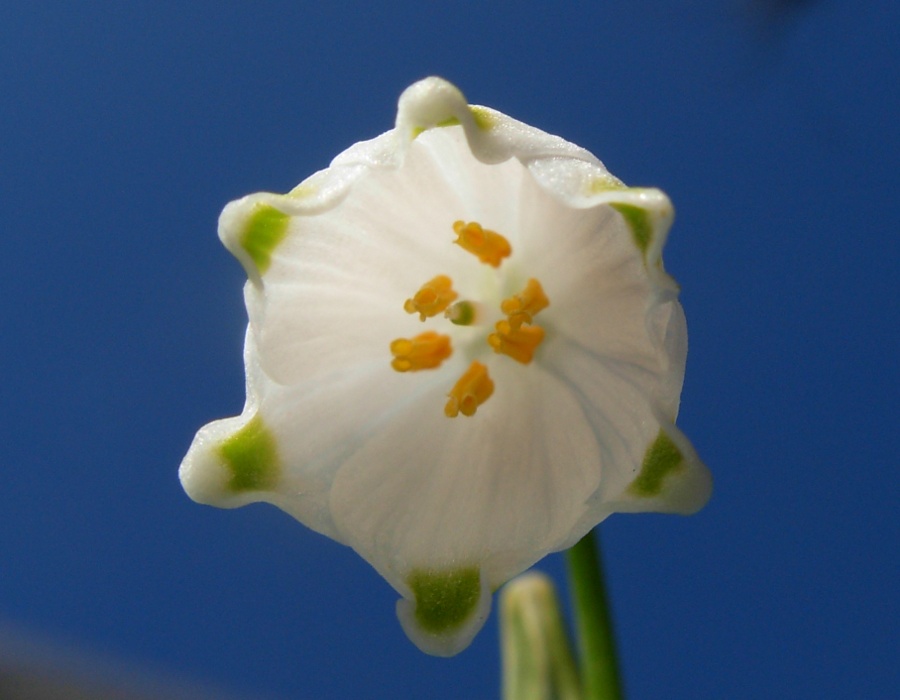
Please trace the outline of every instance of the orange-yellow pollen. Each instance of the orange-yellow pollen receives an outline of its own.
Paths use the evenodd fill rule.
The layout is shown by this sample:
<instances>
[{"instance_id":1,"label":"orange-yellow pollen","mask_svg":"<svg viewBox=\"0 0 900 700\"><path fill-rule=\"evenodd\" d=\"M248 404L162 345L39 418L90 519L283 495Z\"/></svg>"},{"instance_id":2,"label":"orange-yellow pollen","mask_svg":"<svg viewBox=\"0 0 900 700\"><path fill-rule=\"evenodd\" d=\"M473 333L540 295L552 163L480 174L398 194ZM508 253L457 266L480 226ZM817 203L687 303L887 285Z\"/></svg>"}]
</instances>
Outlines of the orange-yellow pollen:
<instances>
[{"instance_id":1,"label":"orange-yellow pollen","mask_svg":"<svg viewBox=\"0 0 900 700\"><path fill-rule=\"evenodd\" d=\"M505 354L524 364L530 363L537 348L544 338L544 330L537 326L527 326L513 327L510 321L502 320L495 324L496 332L489 335L487 340L495 352Z\"/></svg>"},{"instance_id":2,"label":"orange-yellow pollen","mask_svg":"<svg viewBox=\"0 0 900 700\"><path fill-rule=\"evenodd\" d=\"M498 268L502 260L511 254L511 247L507 239L497 232L485 229L477 222L454 221L453 230L459 236L455 242L465 250L477 256L481 262Z\"/></svg>"},{"instance_id":3,"label":"orange-yellow pollen","mask_svg":"<svg viewBox=\"0 0 900 700\"><path fill-rule=\"evenodd\" d=\"M451 418L457 417L459 413L469 417L475 414L478 407L482 404L493 394L494 384L488 375L487 368L478 361L473 361L468 369L457 382L449 394L449 398L444 410L446 416Z\"/></svg>"},{"instance_id":4,"label":"orange-yellow pollen","mask_svg":"<svg viewBox=\"0 0 900 700\"><path fill-rule=\"evenodd\" d=\"M549 301L537 279L531 278L521 292L501 302L501 311L507 315L510 324L513 329L517 329L524 323L532 323L533 317L542 310L549 306Z\"/></svg>"},{"instance_id":5,"label":"orange-yellow pollen","mask_svg":"<svg viewBox=\"0 0 900 700\"><path fill-rule=\"evenodd\" d=\"M407 313L419 313L420 320L424 322L427 317L432 317L446 310L451 303L459 296L452 288L452 280L445 275L439 275L423 285L415 295L404 303L404 308Z\"/></svg>"},{"instance_id":6,"label":"orange-yellow pollen","mask_svg":"<svg viewBox=\"0 0 900 700\"><path fill-rule=\"evenodd\" d=\"M394 358L390 365L398 372L414 371L437 368L452 354L452 350L449 336L440 334L433 331L428 331L411 339L399 338L391 342L390 350Z\"/></svg>"}]
</instances>

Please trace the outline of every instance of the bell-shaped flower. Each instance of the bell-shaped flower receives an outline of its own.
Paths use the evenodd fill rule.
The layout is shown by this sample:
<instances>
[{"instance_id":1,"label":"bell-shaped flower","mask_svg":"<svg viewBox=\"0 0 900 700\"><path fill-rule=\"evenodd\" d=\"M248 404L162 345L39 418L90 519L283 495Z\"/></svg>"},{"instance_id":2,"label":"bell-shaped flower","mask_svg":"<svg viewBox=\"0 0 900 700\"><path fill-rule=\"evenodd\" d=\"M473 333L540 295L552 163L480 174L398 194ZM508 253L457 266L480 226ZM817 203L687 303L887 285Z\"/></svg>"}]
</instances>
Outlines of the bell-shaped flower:
<instances>
[{"instance_id":1,"label":"bell-shaped flower","mask_svg":"<svg viewBox=\"0 0 900 700\"><path fill-rule=\"evenodd\" d=\"M352 547L402 595L396 611L408 637L429 654L452 655L467 646L488 615L493 590L549 553L568 548L613 511L693 513L710 497L711 479L689 442L675 426L687 350L685 317L677 300L678 287L662 266L661 251L674 213L667 197L657 189L627 188L586 150L485 107L471 106L452 84L429 77L402 93L394 130L351 147L287 194L257 193L228 204L220 217L219 236L248 272L245 297L249 320L245 349L248 400L241 416L211 422L199 431L180 469L181 484L194 500L226 508L266 500L315 530Z\"/></svg>"}]
</instances>

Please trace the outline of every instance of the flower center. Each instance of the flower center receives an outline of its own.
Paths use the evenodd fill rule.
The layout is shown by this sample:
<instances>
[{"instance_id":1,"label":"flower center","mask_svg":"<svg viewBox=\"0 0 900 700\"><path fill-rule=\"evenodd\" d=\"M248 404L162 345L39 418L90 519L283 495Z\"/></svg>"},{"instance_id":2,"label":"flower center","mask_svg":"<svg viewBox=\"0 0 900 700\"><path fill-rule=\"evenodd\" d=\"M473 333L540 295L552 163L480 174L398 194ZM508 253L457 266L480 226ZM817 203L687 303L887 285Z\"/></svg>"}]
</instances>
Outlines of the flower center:
<instances>
[{"instance_id":1,"label":"flower center","mask_svg":"<svg viewBox=\"0 0 900 700\"><path fill-rule=\"evenodd\" d=\"M497 353L505 355L522 364L530 363L545 334L543 328L533 325L534 316L549 306L549 301L537 279L530 278L522 291L502 301L499 309L506 317L495 324L495 331L486 336L486 344ZM464 299L457 302L459 295L454 289L452 279L446 275L439 275L424 283L402 306L408 314L418 314L422 322L441 314L454 325L468 326L476 324L483 315L484 304ZM428 331L411 338L399 338L391 342L392 368L399 372L437 369L453 352L450 335ZM444 412L447 417L453 418L461 414L470 417L493 394L494 384L485 365L475 360L450 390ZM497 269L512 252L508 239L498 233L484 228L477 222L455 221L452 227L458 238L453 242L476 257L481 263Z\"/></svg>"}]
</instances>

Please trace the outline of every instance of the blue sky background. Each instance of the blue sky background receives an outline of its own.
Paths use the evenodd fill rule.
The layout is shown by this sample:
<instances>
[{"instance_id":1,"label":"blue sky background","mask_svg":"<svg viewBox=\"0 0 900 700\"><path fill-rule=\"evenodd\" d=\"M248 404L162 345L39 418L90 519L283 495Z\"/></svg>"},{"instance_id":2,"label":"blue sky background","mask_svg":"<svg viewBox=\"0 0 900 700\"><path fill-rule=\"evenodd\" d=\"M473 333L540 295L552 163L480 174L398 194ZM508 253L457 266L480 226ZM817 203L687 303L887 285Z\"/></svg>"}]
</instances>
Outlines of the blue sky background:
<instances>
[{"instance_id":1,"label":"blue sky background","mask_svg":"<svg viewBox=\"0 0 900 700\"><path fill-rule=\"evenodd\" d=\"M175 473L196 429L210 419L239 412L242 405L243 272L215 237L217 214L228 200L258 190L286 191L352 143L391 128L398 95L411 81L435 73L456 82L473 103L486 104L589 148L628 184L660 186L678 210L665 261L681 285L692 339L680 423L716 476L714 500L696 517L615 515L601 526L627 687L632 698L895 698L900 682L898 527L898 251L900 5L894 0L773 2L730 0L538 3L392 2L384 10L362 2L9 2L0 3L0 203L3 211L0 475L0 629L9 629L8 658L25 648L22 636L156 675L199 683L247 698L493 698L499 687L496 617L467 651L450 661L425 656L409 643L394 619L394 592L352 552L312 533L268 505L227 512L194 504L182 492ZM539 566L561 577L559 556Z\"/></svg>"}]
</instances>

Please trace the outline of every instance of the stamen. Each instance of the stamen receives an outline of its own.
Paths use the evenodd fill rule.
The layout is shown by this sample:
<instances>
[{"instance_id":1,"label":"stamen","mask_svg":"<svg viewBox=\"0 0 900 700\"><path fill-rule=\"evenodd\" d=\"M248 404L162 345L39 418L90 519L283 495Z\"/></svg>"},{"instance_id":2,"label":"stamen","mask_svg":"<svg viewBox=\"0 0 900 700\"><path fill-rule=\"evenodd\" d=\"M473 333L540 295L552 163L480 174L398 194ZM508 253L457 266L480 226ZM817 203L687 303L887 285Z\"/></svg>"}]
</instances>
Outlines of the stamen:
<instances>
[{"instance_id":1,"label":"stamen","mask_svg":"<svg viewBox=\"0 0 900 700\"><path fill-rule=\"evenodd\" d=\"M420 313L420 321L425 321L426 317L432 317L446 310L450 304L459 296L452 288L452 280L445 275L439 275L423 285L413 298L405 300L404 309L409 313Z\"/></svg>"},{"instance_id":2,"label":"stamen","mask_svg":"<svg viewBox=\"0 0 900 700\"><path fill-rule=\"evenodd\" d=\"M501 302L501 309L503 313L507 314L510 325L513 329L517 329L524 323L530 324L537 313L549 306L549 301L537 279L531 278L521 292Z\"/></svg>"},{"instance_id":3,"label":"stamen","mask_svg":"<svg viewBox=\"0 0 900 700\"><path fill-rule=\"evenodd\" d=\"M460 301L449 307L445 313L445 317L452 323L456 325L466 326L475 324L478 320L481 314L480 309L480 305L469 301Z\"/></svg>"},{"instance_id":4,"label":"stamen","mask_svg":"<svg viewBox=\"0 0 900 700\"><path fill-rule=\"evenodd\" d=\"M451 418L456 417L460 412L467 417L474 415L478 407L482 404L493 394L494 384L488 375L486 366L474 360L469 368L457 382L449 394L449 398L444 410L446 416Z\"/></svg>"},{"instance_id":5,"label":"stamen","mask_svg":"<svg viewBox=\"0 0 900 700\"><path fill-rule=\"evenodd\" d=\"M446 359L452 354L452 350L449 336L439 334L433 331L429 331L419 335L412 339L399 338L391 342L390 350L394 357L390 365L398 372L414 371L437 368Z\"/></svg>"},{"instance_id":6,"label":"stamen","mask_svg":"<svg viewBox=\"0 0 900 700\"><path fill-rule=\"evenodd\" d=\"M475 222L466 223L462 221L455 221L452 228L459 238L454 243L458 244L465 250L477 256L481 262L488 264L494 267L499 267L502 259L511 255L511 247L507 239L500 234L491 230L483 229L479 223Z\"/></svg>"},{"instance_id":7,"label":"stamen","mask_svg":"<svg viewBox=\"0 0 900 700\"><path fill-rule=\"evenodd\" d=\"M544 330L537 326L523 326L516 328L507 319L495 323L496 332L489 335L487 341L496 352L508 355L520 363L527 364L532 361L534 353L544 338Z\"/></svg>"}]
</instances>

